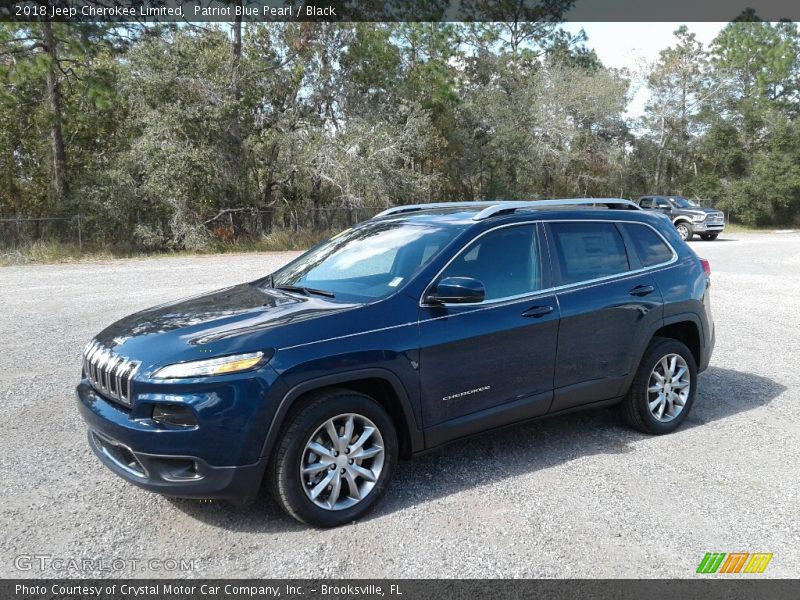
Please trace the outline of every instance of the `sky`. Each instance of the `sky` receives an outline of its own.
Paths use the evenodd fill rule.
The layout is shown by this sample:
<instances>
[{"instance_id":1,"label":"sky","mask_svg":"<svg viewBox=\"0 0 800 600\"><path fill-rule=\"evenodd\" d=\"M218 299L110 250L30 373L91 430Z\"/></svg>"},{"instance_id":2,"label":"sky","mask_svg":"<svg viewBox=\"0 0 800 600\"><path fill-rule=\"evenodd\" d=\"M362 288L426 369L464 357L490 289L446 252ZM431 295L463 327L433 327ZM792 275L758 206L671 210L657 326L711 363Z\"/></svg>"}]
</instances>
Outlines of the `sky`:
<instances>
[{"instance_id":1,"label":"sky","mask_svg":"<svg viewBox=\"0 0 800 600\"><path fill-rule=\"evenodd\" d=\"M613 68L629 68L632 72L641 71L643 66L658 59L659 52L675 43L673 32L683 23L675 22L591 22L587 23L564 23L563 28L575 34L583 28L588 37L587 46L593 48L604 65ZM728 23L713 22L686 23L690 32L695 33L698 41L706 48L717 35ZM627 117L634 118L642 116L648 97L648 92L635 80L632 85L632 98L627 109Z\"/></svg>"}]
</instances>

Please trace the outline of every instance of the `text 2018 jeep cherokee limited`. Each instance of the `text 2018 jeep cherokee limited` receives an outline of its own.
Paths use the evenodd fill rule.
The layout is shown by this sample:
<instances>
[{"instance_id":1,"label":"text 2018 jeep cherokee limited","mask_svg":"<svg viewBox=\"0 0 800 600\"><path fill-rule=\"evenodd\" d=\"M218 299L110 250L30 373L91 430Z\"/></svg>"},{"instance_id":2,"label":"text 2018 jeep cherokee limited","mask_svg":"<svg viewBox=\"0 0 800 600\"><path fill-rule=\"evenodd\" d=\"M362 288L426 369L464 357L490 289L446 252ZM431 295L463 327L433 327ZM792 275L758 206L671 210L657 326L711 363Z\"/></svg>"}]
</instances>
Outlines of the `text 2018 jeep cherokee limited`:
<instances>
[{"instance_id":1,"label":"text 2018 jeep cherokee limited","mask_svg":"<svg viewBox=\"0 0 800 600\"><path fill-rule=\"evenodd\" d=\"M139 312L106 328L86 347L77 395L79 409L89 428L89 443L104 464L120 476L144 488L174 496L247 500L254 498L264 477L280 505L292 516L315 526L335 526L362 516L385 493L397 460L474 433L575 409L620 403L623 416L636 428L652 434L670 433L684 421L694 400L698 373L707 368L715 340L709 301L710 269L680 238L668 219L623 200L595 199L530 202L456 203L395 207L324 242L263 279Z\"/></svg>"}]
</instances>

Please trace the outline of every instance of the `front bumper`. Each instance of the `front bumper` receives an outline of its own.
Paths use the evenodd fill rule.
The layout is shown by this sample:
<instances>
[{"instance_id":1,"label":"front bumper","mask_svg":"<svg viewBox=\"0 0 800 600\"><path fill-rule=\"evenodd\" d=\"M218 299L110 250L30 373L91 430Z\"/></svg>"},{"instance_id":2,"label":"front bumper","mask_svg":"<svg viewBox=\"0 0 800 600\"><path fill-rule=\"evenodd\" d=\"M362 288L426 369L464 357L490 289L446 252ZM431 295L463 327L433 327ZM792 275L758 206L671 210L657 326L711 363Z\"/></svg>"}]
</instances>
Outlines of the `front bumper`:
<instances>
[{"instance_id":1,"label":"front bumper","mask_svg":"<svg viewBox=\"0 0 800 600\"><path fill-rule=\"evenodd\" d=\"M245 503L255 498L258 493L265 466L264 461L251 465L243 466L215 467L197 457L187 456L158 455L135 451L116 440L90 429L88 433L89 445L103 464L125 480L146 490L169 496L204 499L222 499Z\"/></svg>"},{"instance_id":2,"label":"front bumper","mask_svg":"<svg viewBox=\"0 0 800 600\"><path fill-rule=\"evenodd\" d=\"M171 496L249 501L258 494L267 459L261 456L266 432L273 416L275 403L269 396L271 390L271 370L242 377L229 376L203 382L199 381L162 384L140 382L132 407L128 409L98 393L85 377L76 388L76 398L79 411L89 430L89 444L100 460L116 474L139 487ZM159 404L181 405L189 408L196 417L196 424L188 427L169 426L152 420L153 407Z\"/></svg>"},{"instance_id":3,"label":"front bumper","mask_svg":"<svg viewBox=\"0 0 800 600\"><path fill-rule=\"evenodd\" d=\"M723 232L725 227L724 223L720 224L711 224L703 221L701 222L692 222L692 228L695 233L701 233L718 234Z\"/></svg>"}]
</instances>

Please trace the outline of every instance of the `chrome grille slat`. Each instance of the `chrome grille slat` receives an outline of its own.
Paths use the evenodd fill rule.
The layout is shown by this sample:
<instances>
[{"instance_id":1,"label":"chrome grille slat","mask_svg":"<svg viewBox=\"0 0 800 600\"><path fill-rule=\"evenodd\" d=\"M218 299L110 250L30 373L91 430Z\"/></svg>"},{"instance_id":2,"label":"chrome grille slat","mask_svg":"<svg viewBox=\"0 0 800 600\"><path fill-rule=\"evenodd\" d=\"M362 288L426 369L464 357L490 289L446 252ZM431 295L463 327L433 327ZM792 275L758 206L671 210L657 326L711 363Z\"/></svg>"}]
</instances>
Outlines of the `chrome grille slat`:
<instances>
[{"instance_id":1,"label":"chrome grille slat","mask_svg":"<svg viewBox=\"0 0 800 600\"><path fill-rule=\"evenodd\" d=\"M131 381L140 364L116 353L109 348L93 340L85 349L82 357L84 373L94 389L102 395L127 407L131 406Z\"/></svg>"},{"instance_id":2,"label":"chrome grille slat","mask_svg":"<svg viewBox=\"0 0 800 600\"><path fill-rule=\"evenodd\" d=\"M85 358L85 371L88 378L92 381L94 380L94 371L93 373L94 365L94 357L98 349L98 345L94 342L90 346Z\"/></svg>"},{"instance_id":3,"label":"chrome grille slat","mask_svg":"<svg viewBox=\"0 0 800 600\"><path fill-rule=\"evenodd\" d=\"M119 400L123 400L124 398L122 390L122 376L127 366L128 360L120 356L119 362L116 367L115 379L116 385L116 392Z\"/></svg>"},{"instance_id":4,"label":"chrome grille slat","mask_svg":"<svg viewBox=\"0 0 800 600\"><path fill-rule=\"evenodd\" d=\"M108 350L104 349L101 354L100 358L98 362L99 380L102 390L108 390L107 381L107 363L109 362L110 354Z\"/></svg>"},{"instance_id":5,"label":"chrome grille slat","mask_svg":"<svg viewBox=\"0 0 800 600\"><path fill-rule=\"evenodd\" d=\"M129 404L131 397L131 383L133 376L138 370L141 363L137 362L131 362L129 371L126 377L127 381L126 392L126 397Z\"/></svg>"},{"instance_id":6,"label":"chrome grille slat","mask_svg":"<svg viewBox=\"0 0 800 600\"><path fill-rule=\"evenodd\" d=\"M107 369L108 375L107 377L108 381L108 391L112 398L119 399L119 386L118 386L116 373L123 359L115 354L110 361Z\"/></svg>"}]
</instances>

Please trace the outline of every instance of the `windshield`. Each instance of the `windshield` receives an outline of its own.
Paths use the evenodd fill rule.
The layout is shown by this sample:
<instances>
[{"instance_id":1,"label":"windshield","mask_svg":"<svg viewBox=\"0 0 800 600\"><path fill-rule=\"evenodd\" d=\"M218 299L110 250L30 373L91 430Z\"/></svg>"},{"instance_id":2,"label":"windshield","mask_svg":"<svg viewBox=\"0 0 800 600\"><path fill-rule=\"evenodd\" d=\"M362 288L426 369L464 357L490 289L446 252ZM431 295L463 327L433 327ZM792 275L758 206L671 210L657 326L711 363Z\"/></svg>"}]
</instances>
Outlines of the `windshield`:
<instances>
[{"instance_id":1,"label":"windshield","mask_svg":"<svg viewBox=\"0 0 800 600\"><path fill-rule=\"evenodd\" d=\"M674 203L676 205L680 208L695 208L700 207L700 204L686 198L682 197L676 197L671 199Z\"/></svg>"},{"instance_id":2,"label":"windshield","mask_svg":"<svg viewBox=\"0 0 800 600\"><path fill-rule=\"evenodd\" d=\"M306 288L313 293L328 292L336 296L352 296L357 298L376 299L389 295L432 259L455 235L455 230L427 224L393 223L384 222L370 224L345 231L319 245L273 274L271 283L275 287Z\"/></svg>"}]
</instances>

